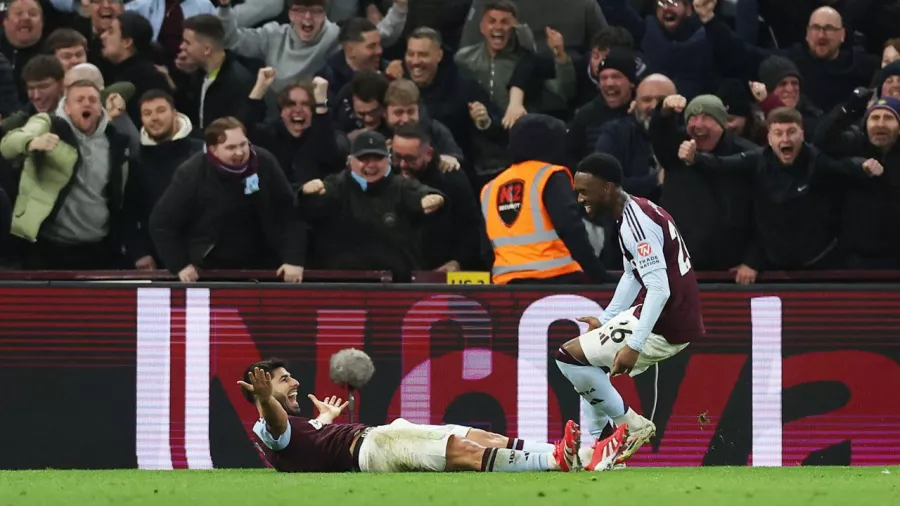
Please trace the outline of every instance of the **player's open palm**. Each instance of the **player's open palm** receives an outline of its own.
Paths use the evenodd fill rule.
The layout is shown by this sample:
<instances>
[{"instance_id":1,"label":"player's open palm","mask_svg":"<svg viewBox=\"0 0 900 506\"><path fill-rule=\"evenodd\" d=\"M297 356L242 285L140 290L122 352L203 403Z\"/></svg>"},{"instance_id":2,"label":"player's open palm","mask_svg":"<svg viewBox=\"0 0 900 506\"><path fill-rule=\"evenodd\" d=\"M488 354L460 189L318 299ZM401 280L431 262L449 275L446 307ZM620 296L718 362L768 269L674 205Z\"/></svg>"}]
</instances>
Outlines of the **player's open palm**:
<instances>
[{"instance_id":1,"label":"player's open palm","mask_svg":"<svg viewBox=\"0 0 900 506\"><path fill-rule=\"evenodd\" d=\"M588 332L592 331L601 327L602 326L600 320L595 317L586 316L588 317L581 317L577 318L578 323L579 322L588 324Z\"/></svg>"},{"instance_id":2,"label":"player's open palm","mask_svg":"<svg viewBox=\"0 0 900 506\"><path fill-rule=\"evenodd\" d=\"M323 400L317 399L313 394L309 394L308 397L312 402L319 413L319 416L326 415L333 419L337 418L349 404L349 401L344 401L340 398L336 396L327 397Z\"/></svg>"},{"instance_id":3,"label":"player's open palm","mask_svg":"<svg viewBox=\"0 0 900 506\"><path fill-rule=\"evenodd\" d=\"M254 370L248 373L248 382L242 381L237 381L241 387L250 392L261 402L266 401L272 397L273 391L272 379L271 374L259 368L254 368Z\"/></svg>"}]
</instances>

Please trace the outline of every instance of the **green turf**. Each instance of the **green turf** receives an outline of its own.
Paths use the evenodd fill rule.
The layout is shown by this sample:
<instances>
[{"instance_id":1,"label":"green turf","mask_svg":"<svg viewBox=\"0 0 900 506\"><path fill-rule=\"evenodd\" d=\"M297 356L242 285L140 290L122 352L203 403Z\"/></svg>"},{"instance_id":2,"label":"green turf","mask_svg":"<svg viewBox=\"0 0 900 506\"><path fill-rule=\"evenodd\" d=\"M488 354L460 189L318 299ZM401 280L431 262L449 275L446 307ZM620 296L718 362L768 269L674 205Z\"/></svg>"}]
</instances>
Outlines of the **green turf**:
<instances>
[{"instance_id":1,"label":"green turf","mask_svg":"<svg viewBox=\"0 0 900 506\"><path fill-rule=\"evenodd\" d=\"M234 504L253 506L342 506L356 504L375 504L388 506L453 505L465 506L588 505L735 506L749 504L768 506L785 505L887 505L900 503L900 468L873 467L869 468L806 467L777 469L747 468L636 468L602 473L444 474L417 474L371 475L361 474L283 474L260 470L177 471L161 472L129 471L0 471L0 506L54 505L153 505L222 506Z\"/></svg>"}]
</instances>

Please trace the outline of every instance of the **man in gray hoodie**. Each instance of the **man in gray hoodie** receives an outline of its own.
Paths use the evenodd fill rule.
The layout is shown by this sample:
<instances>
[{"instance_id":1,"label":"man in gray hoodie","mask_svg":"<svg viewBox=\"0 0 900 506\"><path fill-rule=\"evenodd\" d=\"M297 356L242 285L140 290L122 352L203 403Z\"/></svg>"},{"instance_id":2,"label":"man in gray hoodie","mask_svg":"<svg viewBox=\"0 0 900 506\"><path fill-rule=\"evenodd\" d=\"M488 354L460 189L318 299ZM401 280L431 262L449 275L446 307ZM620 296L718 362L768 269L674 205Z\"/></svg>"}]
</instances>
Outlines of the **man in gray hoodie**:
<instances>
[{"instance_id":1,"label":"man in gray hoodie","mask_svg":"<svg viewBox=\"0 0 900 506\"><path fill-rule=\"evenodd\" d=\"M339 49L340 27L326 18L326 0L290 0L289 24L269 23L259 28L239 28L237 20L230 5L230 0L220 0L218 14L224 24L227 47L240 55L265 61L265 66L275 68L277 77L272 87L276 92L299 79L312 78L326 63L328 58ZM408 0L395 0L393 6L378 26L384 47L390 46L398 40L405 26Z\"/></svg>"}]
</instances>

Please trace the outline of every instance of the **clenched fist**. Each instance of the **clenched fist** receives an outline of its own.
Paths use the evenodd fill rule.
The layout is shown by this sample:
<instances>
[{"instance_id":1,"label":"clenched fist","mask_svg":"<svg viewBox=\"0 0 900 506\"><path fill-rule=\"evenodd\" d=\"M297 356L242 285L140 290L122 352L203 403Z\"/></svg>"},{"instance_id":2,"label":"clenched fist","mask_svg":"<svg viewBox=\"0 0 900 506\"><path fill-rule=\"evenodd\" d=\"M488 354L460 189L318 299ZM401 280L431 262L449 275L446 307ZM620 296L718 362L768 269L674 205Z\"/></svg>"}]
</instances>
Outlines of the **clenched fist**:
<instances>
[{"instance_id":1,"label":"clenched fist","mask_svg":"<svg viewBox=\"0 0 900 506\"><path fill-rule=\"evenodd\" d=\"M688 165L692 165L695 161L695 157L697 152L697 144L695 140L691 140L685 141L680 145L678 152L678 158Z\"/></svg>"},{"instance_id":2,"label":"clenched fist","mask_svg":"<svg viewBox=\"0 0 900 506\"><path fill-rule=\"evenodd\" d=\"M326 102L328 97L329 81L319 75L313 79L314 91L314 98L317 104L322 104Z\"/></svg>"},{"instance_id":3,"label":"clenched fist","mask_svg":"<svg viewBox=\"0 0 900 506\"><path fill-rule=\"evenodd\" d=\"M28 151L42 151L49 152L57 146L59 142L59 138L57 135L50 133L46 133L32 139L27 146Z\"/></svg>"},{"instance_id":4,"label":"clenched fist","mask_svg":"<svg viewBox=\"0 0 900 506\"><path fill-rule=\"evenodd\" d=\"M423 210L426 214L430 214L436 211L442 207L444 203L444 197L440 195L432 194L422 197L421 203Z\"/></svg>"},{"instance_id":5,"label":"clenched fist","mask_svg":"<svg viewBox=\"0 0 900 506\"><path fill-rule=\"evenodd\" d=\"M666 97L663 103L663 109L674 112L679 114L683 112L687 105L687 100L684 96L678 95L671 95Z\"/></svg>"},{"instance_id":6,"label":"clenched fist","mask_svg":"<svg viewBox=\"0 0 900 506\"><path fill-rule=\"evenodd\" d=\"M304 184L302 188L302 192L306 195L318 194L320 195L326 192L324 184L322 180L318 179L314 179Z\"/></svg>"},{"instance_id":7,"label":"clenched fist","mask_svg":"<svg viewBox=\"0 0 900 506\"><path fill-rule=\"evenodd\" d=\"M404 69L402 60L394 60L389 63L384 72L385 75L390 79L394 80L399 79L403 77Z\"/></svg>"},{"instance_id":8,"label":"clenched fist","mask_svg":"<svg viewBox=\"0 0 900 506\"><path fill-rule=\"evenodd\" d=\"M877 160L873 159L869 159L864 162L863 163L862 167L868 175L873 176L881 176L884 171L882 164Z\"/></svg>"},{"instance_id":9,"label":"clenched fist","mask_svg":"<svg viewBox=\"0 0 900 506\"><path fill-rule=\"evenodd\" d=\"M715 8L717 4L717 0L693 0L693 8L701 22L705 24L712 20L715 15Z\"/></svg>"}]
</instances>

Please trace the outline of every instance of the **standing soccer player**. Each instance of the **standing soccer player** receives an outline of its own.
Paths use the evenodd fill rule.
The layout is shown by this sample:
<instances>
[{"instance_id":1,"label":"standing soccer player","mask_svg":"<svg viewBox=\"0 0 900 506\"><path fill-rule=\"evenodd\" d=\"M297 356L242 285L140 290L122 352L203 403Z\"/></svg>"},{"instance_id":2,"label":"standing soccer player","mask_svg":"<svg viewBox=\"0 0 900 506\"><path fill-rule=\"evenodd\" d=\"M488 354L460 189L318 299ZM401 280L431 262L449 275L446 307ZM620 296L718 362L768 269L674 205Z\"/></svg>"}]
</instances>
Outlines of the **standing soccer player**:
<instances>
[{"instance_id":1,"label":"standing soccer player","mask_svg":"<svg viewBox=\"0 0 900 506\"><path fill-rule=\"evenodd\" d=\"M351 472L473 471L492 472L548 471L580 471L580 430L573 421L567 423L563 439L556 444L527 442L473 428L456 425L421 425L398 419L388 425L370 427L363 424L333 423L348 404L335 397L326 398L324 402L309 396L320 413L315 419L301 417L297 400L299 382L290 375L282 361L266 360L250 365L239 383L246 399L256 405L261 417L252 428L258 447L276 470L286 472ZM608 470L624 447L624 428L602 442L603 451L583 453L584 458L599 462L595 470Z\"/></svg>"},{"instance_id":2,"label":"standing soccer player","mask_svg":"<svg viewBox=\"0 0 900 506\"><path fill-rule=\"evenodd\" d=\"M705 336L699 300L699 289L688 251L671 216L663 209L646 199L629 195L621 187L623 172L618 160L607 154L592 154L579 163L574 179L578 200L592 217L611 212L617 220L620 246L624 257L624 271L611 301L599 318L585 317L578 320L590 324L588 332L563 344L555 357L559 369L573 385L593 414L589 430L598 437L611 427L627 424L628 432L625 449L615 461L622 464L655 435L656 427L652 422L628 407L610 382L610 376L622 374L638 375L653 365L683 351L693 339ZM633 305L642 288L646 290L643 304Z\"/></svg>"}]
</instances>

